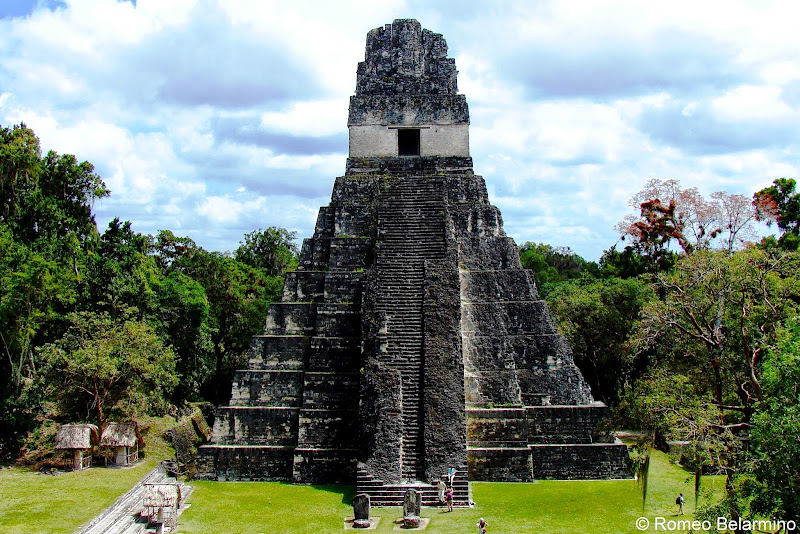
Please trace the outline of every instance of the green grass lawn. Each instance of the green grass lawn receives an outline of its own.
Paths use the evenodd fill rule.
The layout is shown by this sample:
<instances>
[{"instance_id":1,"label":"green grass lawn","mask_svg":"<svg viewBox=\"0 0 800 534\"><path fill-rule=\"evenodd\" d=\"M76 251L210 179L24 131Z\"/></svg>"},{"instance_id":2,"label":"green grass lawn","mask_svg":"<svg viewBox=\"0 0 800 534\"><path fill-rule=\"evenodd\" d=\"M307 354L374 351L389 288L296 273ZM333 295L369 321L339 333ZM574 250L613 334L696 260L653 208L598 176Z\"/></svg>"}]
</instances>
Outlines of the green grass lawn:
<instances>
[{"instance_id":1,"label":"green grass lawn","mask_svg":"<svg viewBox=\"0 0 800 534\"><path fill-rule=\"evenodd\" d=\"M3 469L0 473L0 531L4 534L41 534L60 533L71 534L116 501L118 497L126 492L150 471L156 464L155 459L142 462L135 467L120 469L92 468L84 471L61 473L55 476L42 474L23 468Z\"/></svg>"},{"instance_id":2,"label":"green grass lawn","mask_svg":"<svg viewBox=\"0 0 800 534\"><path fill-rule=\"evenodd\" d=\"M641 515L641 490L634 480L620 481L541 481L533 483L473 483L473 497L478 505L472 509L460 509L451 513L435 508L424 508L422 515L431 519L427 531L444 534L473 532L479 518L484 517L488 523L488 532L508 534L582 532L602 534L639 532L634 523ZM351 499L353 490L352 486L296 486L278 483L214 482L194 482L195 492L190 500L192 506L181 515L179 531L185 534L327 533L342 532L344 517L352 515ZM694 477L670 461L668 455L655 451L651 463L647 505L644 515L652 521L656 516L674 518L678 508L673 502L680 491L686 496L685 515L680 519L692 519L694 510ZM393 532L393 522L402 516L401 508L375 508L372 515L383 518L375 532ZM703 477L705 487L716 485L721 492L724 482L716 477Z\"/></svg>"},{"instance_id":3,"label":"green grass lawn","mask_svg":"<svg viewBox=\"0 0 800 534\"><path fill-rule=\"evenodd\" d=\"M490 533L541 533L584 532L601 534L639 532L634 523L641 515L641 491L634 480L620 481L540 481L533 483L472 483L473 497L478 505L472 509L458 509L452 513L436 508L423 508L423 516L431 518L427 532L460 534L474 531L479 517L487 519ZM352 515L353 486L297 486L279 483L214 482L192 481L195 490L189 501L191 505L180 518L179 532L190 534L326 533L343 531L343 519ZM88 471L49 476L22 469L0 470L0 533L72 533L112 503L150 470L156 461L150 460L132 469L92 469ZM686 498L684 519L691 519L694 508L693 476L671 462L668 456L656 451L652 456L647 505L644 515L652 521L657 515L675 519L677 494L682 491ZM402 516L401 508L373 508L373 515L383 518L375 532L393 532L393 521ZM723 481L718 477L703 477L705 488L715 487L717 495L723 490Z\"/></svg>"},{"instance_id":4,"label":"green grass lawn","mask_svg":"<svg viewBox=\"0 0 800 534\"><path fill-rule=\"evenodd\" d=\"M147 443L145 459L132 468L111 469L96 467L85 471L61 473L55 476L42 474L26 468L0 469L0 534L38 534L73 533L98 515L132 487L155 467L158 459L175 456L171 446L163 437L164 431L175 425L175 419L168 417L141 417L138 421Z\"/></svg>"}]
</instances>

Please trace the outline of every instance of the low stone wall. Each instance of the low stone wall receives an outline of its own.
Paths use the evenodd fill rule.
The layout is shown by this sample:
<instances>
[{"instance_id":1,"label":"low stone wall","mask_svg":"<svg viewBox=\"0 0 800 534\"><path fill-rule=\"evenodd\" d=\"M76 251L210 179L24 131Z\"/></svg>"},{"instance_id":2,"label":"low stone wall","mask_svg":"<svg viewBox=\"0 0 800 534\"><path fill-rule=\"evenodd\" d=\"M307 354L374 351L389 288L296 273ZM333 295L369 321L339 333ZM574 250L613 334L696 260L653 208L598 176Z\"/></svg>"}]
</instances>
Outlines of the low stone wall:
<instances>
[{"instance_id":1,"label":"low stone wall","mask_svg":"<svg viewBox=\"0 0 800 534\"><path fill-rule=\"evenodd\" d=\"M529 442L540 444L587 444L593 442L593 432L600 421L608 416L608 407L602 404L594 405L566 406L532 406L526 407L526 418L528 422Z\"/></svg>"},{"instance_id":2,"label":"low stone wall","mask_svg":"<svg viewBox=\"0 0 800 534\"><path fill-rule=\"evenodd\" d=\"M533 479L532 473L531 454L528 447L480 448L469 447L467 451L468 475L470 480L481 481L489 481L528 482Z\"/></svg>"},{"instance_id":3,"label":"low stone wall","mask_svg":"<svg viewBox=\"0 0 800 534\"><path fill-rule=\"evenodd\" d=\"M282 299L283 302L306 302L313 301L317 302L322 300L326 279L326 273L321 271L293 271L285 273L285 278Z\"/></svg>"},{"instance_id":4,"label":"low stone wall","mask_svg":"<svg viewBox=\"0 0 800 534\"><path fill-rule=\"evenodd\" d=\"M196 478L202 480L215 480L224 481L228 480L247 481L293 481L294 447L276 446L230 445L205 445L199 450L196 462L197 472Z\"/></svg>"},{"instance_id":5,"label":"low stone wall","mask_svg":"<svg viewBox=\"0 0 800 534\"><path fill-rule=\"evenodd\" d=\"M371 238L349 237L347 238L332 238L330 247L329 266L332 269L354 271L366 267L366 260L371 250L372 242Z\"/></svg>"},{"instance_id":6,"label":"low stone wall","mask_svg":"<svg viewBox=\"0 0 800 534\"><path fill-rule=\"evenodd\" d=\"M308 371L304 376L304 390L302 403L303 409L338 409L346 406L355 409L356 404L351 400L358 397L359 389L359 375L355 373L315 372Z\"/></svg>"},{"instance_id":7,"label":"low stone wall","mask_svg":"<svg viewBox=\"0 0 800 534\"><path fill-rule=\"evenodd\" d=\"M288 335L258 335L252 337L249 352L248 370L287 370L303 368L305 354L309 345L309 338L305 336Z\"/></svg>"},{"instance_id":8,"label":"low stone wall","mask_svg":"<svg viewBox=\"0 0 800 534\"><path fill-rule=\"evenodd\" d=\"M293 480L298 483L329 483L352 484L355 479L357 462L356 457L357 451L353 449L339 448L329 448L323 449L298 447L294 452L293 463Z\"/></svg>"},{"instance_id":9,"label":"low stone wall","mask_svg":"<svg viewBox=\"0 0 800 534\"><path fill-rule=\"evenodd\" d=\"M360 305L362 293L361 291L363 272L331 271L325 274L324 285L324 301L332 303L343 303L348 302Z\"/></svg>"},{"instance_id":10,"label":"low stone wall","mask_svg":"<svg viewBox=\"0 0 800 534\"><path fill-rule=\"evenodd\" d=\"M360 337L340 337L336 338L324 337L312 337L308 354L307 370L312 371L321 370L335 372L341 371L354 372L359 369L360 361Z\"/></svg>"},{"instance_id":11,"label":"low stone wall","mask_svg":"<svg viewBox=\"0 0 800 534\"><path fill-rule=\"evenodd\" d=\"M234 375L230 406L267 406L300 407L302 396L303 372L298 370L237 370Z\"/></svg>"},{"instance_id":12,"label":"low stone wall","mask_svg":"<svg viewBox=\"0 0 800 534\"><path fill-rule=\"evenodd\" d=\"M530 445L534 478L539 479L620 479L632 478L627 447L618 439L616 443L578 444L552 444Z\"/></svg>"},{"instance_id":13,"label":"low stone wall","mask_svg":"<svg viewBox=\"0 0 800 534\"><path fill-rule=\"evenodd\" d=\"M358 438L359 432L357 414L356 409L324 410L303 410L300 415L298 438L299 447L316 448L345 447L354 448L358 447Z\"/></svg>"},{"instance_id":14,"label":"low stone wall","mask_svg":"<svg viewBox=\"0 0 800 534\"><path fill-rule=\"evenodd\" d=\"M317 305L315 332L324 332L327 336L338 337L344 337L351 336L361 331L361 320L360 305L354 304L341 304L326 303Z\"/></svg>"},{"instance_id":15,"label":"low stone wall","mask_svg":"<svg viewBox=\"0 0 800 534\"><path fill-rule=\"evenodd\" d=\"M296 442L299 408L238 406L239 407L217 407L212 439L214 444L250 444L288 446Z\"/></svg>"},{"instance_id":16,"label":"low stone wall","mask_svg":"<svg viewBox=\"0 0 800 534\"><path fill-rule=\"evenodd\" d=\"M309 303L293 303L277 302L271 304L269 308L264 333L266 334L281 335L292 334L296 335L313 333L316 321L316 305Z\"/></svg>"},{"instance_id":17,"label":"low stone wall","mask_svg":"<svg viewBox=\"0 0 800 534\"><path fill-rule=\"evenodd\" d=\"M472 409L468 410L467 427L467 439L470 444L475 447L527 447L528 441L528 425L525 408L510 408L508 409Z\"/></svg>"}]
</instances>

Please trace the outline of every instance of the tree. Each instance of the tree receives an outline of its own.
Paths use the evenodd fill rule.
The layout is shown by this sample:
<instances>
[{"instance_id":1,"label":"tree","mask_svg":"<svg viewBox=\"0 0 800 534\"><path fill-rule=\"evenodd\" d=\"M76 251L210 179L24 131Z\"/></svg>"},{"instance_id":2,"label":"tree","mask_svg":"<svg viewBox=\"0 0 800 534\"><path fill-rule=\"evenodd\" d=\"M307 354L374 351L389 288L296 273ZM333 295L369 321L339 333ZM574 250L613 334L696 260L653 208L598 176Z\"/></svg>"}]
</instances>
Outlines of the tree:
<instances>
[{"instance_id":1,"label":"tree","mask_svg":"<svg viewBox=\"0 0 800 534\"><path fill-rule=\"evenodd\" d=\"M6 392L15 395L19 394L25 374L25 367L31 362L34 340L43 323L51 319L54 313L53 306L62 295L57 275L57 265L22 244L15 242L11 232L0 222L0 340L9 372Z\"/></svg>"},{"instance_id":2,"label":"tree","mask_svg":"<svg viewBox=\"0 0 800 534\"><path fill-rule=\"evenodd\" d=\"M0 275L3 279L0 299L0 333L7 357L12 361L10 371L12 394L18 393L25 366L30 359L32 344L37 337L49 337L41 332L73 302L85 254L98 234L90 204L109 193L101 179L93 173L93 167L87 162L78 163L75 157L70 155L60 156L52 151L42 158L38 139L32 130L21 124L8 128L0 127L0 239L3 245L0 254Z\"/></svg>"},{"instance_id":3,"label":"tree","mask_svg":"<svg viewBox=\"0 0 800 534\"><path fill-rule=\"evenodd\" d=\"M696 250L710 250L714 249L731 251L741 247L755 237L756 210L748 198L742 195L719 192L712 193L709 199L704 198L696 188L682 189L678 180L649 180L644 189L633 196L628 204L639 211L639 217L628 215L616 227L624 237L628 236L641 245L647 253L657 261L666 253L672 243L676 243L686 254Z\"/></svg>"},{"instance_id":4,"label":"tree","mask_svg":"<svg viewBox=\"0 0 800 534\"><path fill-rule=\"evenodd\" d=\"M649 284L635 278L626 280L611 278L603 280L583 280L557 284L548 294L547 301L560 331L566 338L572 348L576 363L592 388L593 396L609 405L616 405L628 386L644 372L648 359L645 353L634 354L630 349L628 337L643 307L656 297Z\"/></svg>"},{"instance_id":5,"label":"tree","mask_svg":"<svg viewBox=\"0 0 800 534\"><path fill-rule=\"evenodd\" d=\"M22 192L28 189L37 182L41 164L41 152L39 140L34 133L22 123L11 128L0 127L0 220L8 222L16 217L19 210L19 197Z\"/></svg>"},{"instance_id":6,"label":"tree","mask_svg":"<svg viewBox=\"0 0 800 534\"><path fill-rule=\"evenodd\" d=\"M74 156L50 152L42 158L38 139L32 130L21 124L9 128L0 126L0 349L4 353L0 365L0 446L4 452L15 450L17 439L32 427L41 399L34 355L35 348L62 335L65 327L64 317L76 304L87 258L96 244L97 232L91 206L95 200L107 195L108 191L89 163L79 163Z\"/></svg>"},{"instance_id":7,"label":"tree","mask_svg":"<svg viewBox=\"0 0 800 534\"><path fill-rule=\"evenodd\" d=\"M277 227L270 227L264 230L259 229L246 234L234 254L234 258L238 261L260 269L270 276L283 275L286 271L296 268L298 259L298 251L295 242L297 236L296 232Z\"/></svg>"},{"instance_id":8,"label":"tree","mask_svg":"<svg viewBox=\"0 0 800 534\"><path fill-rule=\"evenodd\" d=\"M644 309L633 339L640 350L656 351L657 357L650 375L641 380L625 400L635 420L674 439L690 441L687 455L698 465L707 465L726 473L727 516L735 520L747 512L738 498L739 490L748 471L749 454L748 445L756 407L767 398L761 378L765 350L774 343L780 323L797 314L798 277L800 256L751 248L732 253L724 252L698 251L681 259L673 272L659 275L656 289L663 299L650 302Z\"/></svg>"},{"instance_id":9,"label":"tree","mask_svg":"<svg viewBox=\"0 0 800 534\"><path fill-rule=\"evenodd\" d=\"M161 337L169 342L176 356L176 370L179 380L175 393L175 403L184 400L199 400L201 387L213 378L215 367L212 349L210 318L210 305L204 289L200 283L179 271L171 271L157 283L154 289L156 296L157 306L154 316L157 331Z\"/></svg>"},{"instance_id":10,"label":"tree","mask_svg":"<svg viewBox=\"0 0 800 534\"><path fill-rule=\"evenodd\" d=\"M170 347L165 347L149 325L131 317L119 319L104 313L91 313L84 312L71 315L71 327L62 338L41 348L37 354L47 385L49 396L59 404L61 417L92 417L102 428L115 413L130 416L146 413L163 406L163 400L176 384L174 355Z\"/></svg>"},{"instance_id":11,"label":"tree","mask_svg":"<svg viewBox=\"0 0 800 534\"><path fill-rule=\"evenodd\" d=\"M800 485L800 317L796 316L788 319L777 333L777 343L765 353L762 376L763 400L757 405L753 423L754 472L758 481L763 482L763 490L758 493L754 508L759 513L769 517L788 520L800 518L800 494L797 490Z\"/></svg>"},{"instance_id":12,"label":"tree","mask_svg":"<svg viewBox=\"0 0 800 534\"><path fill-rule=\"evenodd\" d=\"M624 247L622 251L617 250L618 243L603 252L599 262L601 275L605 277L616 277L625 279L637 277L641 275L670 271L678 260L678 254L669 250L663 250L655 254L639 242L635 242Z\"/></svg>"},{"instance_id":13,"label":"tree","mask_svg":"<svg viewBox=\"0 0 800 534\"><path fill-rule=\"evenodd\" d=\"M769 226L775 221L782 232L778 242L779 246L787 250L797 250L800 245L800 194L795 192L796 183L794 179L780 178L773 181L773 185L759 191L754 194L753 204L756 208L759 219L765 221Z\"/></svg>"},{"instance_id":14,"label":"tree","mask_svg":"<svg viewBox=\"0 0 800 534\"><path fill-rule=\"evenodd\" d=\"M554 247L548 244L527 242L519 247L520 260L523 267L532 271L541 295L545 296L551 288L550 284L577 279L585 276L592 278L598 276L599 270L596 263L587 261L575 253L568 247Z\"/></svg>"},{"instance_id":15,"label":"tree","mask_svg":"<svg viewBox=\"0 0 800 534\"><path fill-rule=\"evenodd\" d=\"M130 221L121 222L118 218L114 218L99 239L97 245L87 259L88 276L81 287L81 308L90 311L104 312L119 316L129 313L131 308L136 310L140 318L150 317L156 313L157 302L154 288L159 282L163 275L155 259L148 254L149 238L133 231Z\"/></svg>"},{"instance_id":16,"label":"tree","mask_svg":"<svg viewBox=\"0 0 800 534\"><path fill-rule=\"evenodd\" d=\"M243 364L252 336L263 331L263 323L269 304L280 297L283 283L283 276L271 276L265 270L239 261L223 253L205 251L188 238L176 237L172 232L162 231L152 240L156 261L167 269L167 273L178 272L198 283L204 290L208 307L208 324L202 328L210 340L210 353L204 353L197 365L210 367L210 373L203 372L206 378L200 386L201 395L211 402L220 403L229 392L230 378L234 370Z\"/></svg>"},{"instance_id":17,"label":"tree","mask_svg":"<svg viewBox=\"0 0 800 534\"><path fill-rule=\"evenodd\" d=\"M201 250L195 253L190 264L186 265L186 274L197 281L204 287L209 302L209 330L214 358L213 380L204 387L205 398L218 404L229 392L230 378L234 370L242 366L253 335L262 332L269 303L279 298L282 287L282 277L271 277L259 269L251 267L223 254Z\"/></svg>"}]
</instances>

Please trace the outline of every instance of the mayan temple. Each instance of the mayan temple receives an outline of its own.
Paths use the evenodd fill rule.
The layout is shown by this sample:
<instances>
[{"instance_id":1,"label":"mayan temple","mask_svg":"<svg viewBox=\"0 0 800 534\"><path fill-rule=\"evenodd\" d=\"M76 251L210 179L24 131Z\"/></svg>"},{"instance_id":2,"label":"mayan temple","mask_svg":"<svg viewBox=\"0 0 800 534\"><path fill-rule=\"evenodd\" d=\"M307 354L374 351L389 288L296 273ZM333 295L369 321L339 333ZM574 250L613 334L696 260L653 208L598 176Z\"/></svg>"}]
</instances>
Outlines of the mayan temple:
<instances>
[{"instance_id":1,"label":"mayan temple","mask_svg":"<svg viewBox=\"0 0 800 534\"><path fill-rule=\"evenodd\" d=\"M401 19L367 34L365 61L358 63L356 90L349 107L349 153L344 176L336 177L330 204L320 209L313 238L304 239L298 270L287 274L281 303L271 304L263 334L253 337L248 369L236 371L229 404L217 408L212 442L201 448L198 460L199 477L223 480L280 480L307 483L335 482L354 483L378 505L402 503L403 491L411 486L423 491L423 505L434 502L434 481L445 478L449 466L456 466L455 501L468 502L468 480L527 481L537 479L628 478L626 446L594 433L608 408L594 401L565 341L557 331L547 306L538 296L534 278L520 264L517 245L504 231L500 211L489 203L484 179L474 174L469 151L469 113L465 96L457 93L456 66L441 35L423 29L416 20Z\"/></svg>"}]
</instances>

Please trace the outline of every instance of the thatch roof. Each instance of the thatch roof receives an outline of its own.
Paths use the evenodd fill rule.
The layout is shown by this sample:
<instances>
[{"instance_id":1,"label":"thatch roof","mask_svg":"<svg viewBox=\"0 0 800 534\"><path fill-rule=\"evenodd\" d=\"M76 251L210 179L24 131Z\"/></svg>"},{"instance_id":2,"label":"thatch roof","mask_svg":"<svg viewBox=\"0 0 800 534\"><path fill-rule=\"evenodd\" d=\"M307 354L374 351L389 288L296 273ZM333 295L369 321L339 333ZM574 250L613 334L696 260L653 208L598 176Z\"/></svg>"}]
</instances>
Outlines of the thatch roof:
<instances>
[{"instance_id":1,"label":"thatch roof","mask_svg":"<svg viewBox=\"0 0 800 534\"><path fill-rule=\"evenodd\" d=\"M141 436L138 429L138 424L135 422L123 422L125 423L109 422L103 430L100 440L100 446L105 447L132 447L141 442Z\"/></svg>"},{"instance_id":2,"label":"thatch roof","mask_svg":"<svg viewBox=\"0 0 800 534\"><path fill-rule=\"evenodd\" d=\"M145 493L143 503L144 507L166 508L168 507L177 508L181 497L179 488L177 484L145 484Z\"/></svg>"},{"instance_id":3,"label":"thatch roof","mask_svg":"<svg viewBox=\"0 0 800 534\"><path fill-rule=\"evenodd\" d=\"M90 424L67 424L60 427L56 435L55 444L55 449L88 449L98 443L98 430L97 426Z\"/></svg>"}]
</instances>

